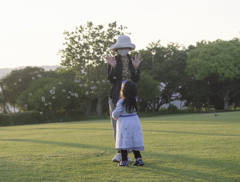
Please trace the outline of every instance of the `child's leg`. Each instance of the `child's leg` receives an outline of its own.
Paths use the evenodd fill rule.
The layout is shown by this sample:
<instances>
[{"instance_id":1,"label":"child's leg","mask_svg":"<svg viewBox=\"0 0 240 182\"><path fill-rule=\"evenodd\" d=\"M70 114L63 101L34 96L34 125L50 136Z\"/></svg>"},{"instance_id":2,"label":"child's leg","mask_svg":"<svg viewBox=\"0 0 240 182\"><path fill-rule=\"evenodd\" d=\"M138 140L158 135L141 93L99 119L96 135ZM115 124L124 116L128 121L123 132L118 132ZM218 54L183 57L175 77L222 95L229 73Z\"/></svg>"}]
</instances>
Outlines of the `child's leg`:
<instances>
[{"instance_id":1,"label":"child's leg","mask_svg":"<svg viewBox=\"0 0 240 182\"><path fill-rule=\"evenodd\" d=\"M127 150L124 150L120 149L121 157L121 161L128 161L127 156L127 152L128 154Z\"/></svg>"},{"instance_id":2,"label":"child's leg","mask_svg":"<svg viewBox=\"0 0 240 182\"><path fill-rule=\"evenodd\" d=\"M136 166L143 166L144 164L144 163L142 159L141 155L139 151L133 151L136 161L135 159L135 162L131 165Z\"/></svg>"},{"instance_id":3,"label":"child's leg","mask_svg":"<svg viewBox=\"0 0 240 182\"><path fill-rule=\"evenodd\" d=\"M140 153L140 151L134 151L133 149L133 151L135 158L135 159L139 158L143 158L142 157Z\"/></svg>"}]
</instances>

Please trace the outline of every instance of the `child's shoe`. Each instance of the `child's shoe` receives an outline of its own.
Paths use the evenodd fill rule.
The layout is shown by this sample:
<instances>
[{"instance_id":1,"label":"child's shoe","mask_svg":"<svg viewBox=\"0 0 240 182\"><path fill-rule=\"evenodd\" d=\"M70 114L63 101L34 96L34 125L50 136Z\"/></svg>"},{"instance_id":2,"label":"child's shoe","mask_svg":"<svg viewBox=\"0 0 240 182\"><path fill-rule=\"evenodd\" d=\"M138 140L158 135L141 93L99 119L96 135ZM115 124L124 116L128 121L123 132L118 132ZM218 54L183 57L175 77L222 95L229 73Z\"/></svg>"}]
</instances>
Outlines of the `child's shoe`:
<instances>
[{"instance_id":1,"label":"child's shoe","mask_svg":"<svg viewBox=\"0 0 240 182\"><path fill-rule=\"evenodd\" d=\"M118 166L125 167L129 167L128 162L129 161L121 161L118 165Z\"/></svg>"},{"instance_id":2,"label":"child's shoe","mask_svg":"<svg viewBox=\"0 0 240 182\"><path fill-rule=\"evenodd\" d=\"M144 164L143 160L141 158L137 158L133 164L131 165L136 166L143 166Z\"/></svg>"}]
</instances>

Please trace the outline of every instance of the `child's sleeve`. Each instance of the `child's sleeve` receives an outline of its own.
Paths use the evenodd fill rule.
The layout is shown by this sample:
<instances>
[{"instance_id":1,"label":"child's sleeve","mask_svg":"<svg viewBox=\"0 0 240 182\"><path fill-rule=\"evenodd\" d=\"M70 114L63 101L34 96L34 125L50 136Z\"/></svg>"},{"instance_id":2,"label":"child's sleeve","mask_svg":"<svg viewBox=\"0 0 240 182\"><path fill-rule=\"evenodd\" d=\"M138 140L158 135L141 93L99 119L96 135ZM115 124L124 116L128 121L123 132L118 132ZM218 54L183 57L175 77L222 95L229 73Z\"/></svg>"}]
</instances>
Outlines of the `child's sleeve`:
<instances>
[{"instance_id":1,"label":"child's sleeve","mask_svg":"<svg viewBox=\"0 0 240 182\"><path fill-rule=\"evenodd\" d=\"M119 116L119 114L120 116L123 110L122 104L123 100L122 99L117 102L117 107L116 108L112 113L112 118L118 118Z\"/></svg>"}]
</instances>

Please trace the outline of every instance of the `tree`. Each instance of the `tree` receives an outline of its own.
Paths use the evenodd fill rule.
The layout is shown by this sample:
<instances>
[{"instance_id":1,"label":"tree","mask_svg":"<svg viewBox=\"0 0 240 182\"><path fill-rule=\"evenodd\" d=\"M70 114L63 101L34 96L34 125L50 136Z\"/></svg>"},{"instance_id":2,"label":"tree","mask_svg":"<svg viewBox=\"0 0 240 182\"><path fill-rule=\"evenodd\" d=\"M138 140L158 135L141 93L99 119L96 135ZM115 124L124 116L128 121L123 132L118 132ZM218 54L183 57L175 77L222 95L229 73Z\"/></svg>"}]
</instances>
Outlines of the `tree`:
<instances>
[{"instance_id":1,"label":"tree","mask_svg":"<svg viewBox=\"0 0 240 182\"><path fill-rule=\"evenodd\" d=\"M145 59L141 62L140 67L140 69L150 76L151 78L148 79L155 80L156 80L160 82L158 78L160 64L164 61L165 49L161 44L161 41L159 40L156 42L154 42L150 43L148 47L139 51L133 51L132 53L133 57L136 53L142 54L140 55ZM158 94L157 96L156 94L152 101L152 106L150 106L148 102L147 101L145 105L149 105L148 107L152 107L153 114L156 109L155 107L156 105L158 110L159 108L159 107L165 103L165 101L161 95L162 94ZM154 58L154 63L153 65L152 59L152 55L151 50L153 50L153 48L157 52ZM141 74L141 78L140 81L142 79L142 75ZM143 103L144 99L142 102Z\"/></svg>"},{"instance_id":2,"label":"tree","mask_svg":"<svg viewBox=\"0 0 240 182\"><path fill-rule=\"evenodd\" d=\"M179 89L179 93L181 94L179 98L182 101L186 100L185 105L186 106L192 106L197 108L195 109L202 109L203 106L207 106L207 110L209 111L210 107L210 100L211 92L209 82L196 80L193 78L187 78Z\"/></svg>"},{"instance_id":3,"label":"tree","mask_svg":"<svg viewBox=\"0 0 240 182\"><path fill-rule=\"evenodd\" d=\"M212 42L208 42L208 44L200 44L193 50L189 52L187 60L187 64L186 71L188 75L193 77L197 80L203 80L209 79L210 84L220 87L219 91L213 88L213 93L219 96L224 102L224 109L228 109L229 95L235 90L240 87L239 81L240 75L240 42L236 39L232 39L234 40L226 41L219 40Z\"/></svg>"},{"instance_id":4,"label":"tree","mask_svg":"<svg viewBox=\"0 0 240 182\"><path fill-rule=\"evenodd\" d=\"M153 77L155 77L151 79L157 80L161 85L161 95L156 96L157 110L162 104L169 103L174 99L178 98L172 98L174 94L178 93L181 86L185 81L187 76L185 73L186 62L187 56L187 52L184 47L182 47L175 43L170 43L165 47L161 45L161 41L159 39L157 42L153 42L149 44L146 50L140 50L139 52L144 59L140 65L142 70ZM156 54L154 58L154 64L153 66L151 50L156 50ZM135 52L131 53L135 55Z\"/></svg>"},{"instance_id":5,"label":"tree","mask_svg":"<svg viewBox=\"0 0 240 182\"><path fill-rule=\"evenodd\" d=\"M173 95L179 92L179 88L183 83L186 76L185 72L184 72L186 65L187 54L184 48L175 43L170 43L165 47L161 46L160 41L157 41L159 42L149 44L149 48L148 46L147 48L149 51L155 49L157 53L156 52L154 67L155 73L153 78L157 80L161 83L162 87L162 91L161 98L167 102L165 103L171 103Z\"/></svg>"},{"instance_id":6,"label":"tree","mask_svg":"<svg viewBox=\"0 0 240 182\"><path fill-rule=\"evenodd\" d=\"M138 92L138 104L140 107L140 111L142 111L144 112L146 108L152 108L153 110L152 104L152 100L156 99L156 97L160 95L160 85L158 81L154 81L150 75L144 72L141 73L141 78L137 84ZM162 102L161 104L163 105Z\"/></svg>"},{"instance_id":7,"label":"tree","mask_svg":"<svg viewBox=\"0 0 240 182\"><path fill-rule=\"evenodd\" d=\"M234 109L236 110L236 108L240 106L240 88L236 89L233 93L232 91L231 97L231 101L234 105Z\"/></svg>"},{"instance_id":8,"label":"tree","mask_svg":"<svg viewBox=\"0 0 240 182\"><path fill-rule=\"evenodd\" d=\"M96 105L97 116L101 117L103 109L103 102L109 93L111 85L110 84L106 79L106 69L105 71L106 65L104 64L99 64L101 65L91 67L91 81L92 79L91 87L92 93L93 91L97 98L97 107Z\"/></svg>"},{"instance_id":9,"label":"tree","mask_svg":"<svg viewBox=\"0 0 240 182\"><path fill-rule=\"evenodd\" d=\"M187 101L185 102L185 106L197 107L195 108L197 109L202 109L203 105L204 107L208 106L207 107L208 112L210 109L211 99L211 88L209 82L209 80L197 80L193 77L188 76L184 71L184 73L182 79L182 84L179 88L179 92L180 94L179 99L182 101ZM196 48L196 47L192 45L190 45L186 50L186 54L190 54L188 53ZM204 44L206 44L206 41L202 41L199 43L198 41L197 45ZM186 63L185 66L186 68Z\"/></svg>"},{"instance_id":10,"label":"tree","mask_svg":"<svg viewBox=\"0 0 240 182\"><path fill-rule=\"evenodd\" d=\"M36 79L40 77L44 74L44 70L43 68L35 67L26 67L26 68L18 70L14 70L8 75L3 78L4 87L3 90L5 102L6 102L15 107L16 103L17 103L17 99L21 93L25 91L31 83L32 82Z\"/></svg>"},{"instance_id":11,"label":"tree","mask_svg":"<svg viewBox=\"0 0 240 182\"><path fill-rule=\"evenodd\" d=\"M78 80L76 78L76 74L73 70L69 69L68 70L62 69L57 69L59 70L46 72L44 77L38 79L31 83L26 91L22 92L22 93L18 98L18 102L17 104L20 109L25 111L34 110L41 112L43 112L45 116L51 117L56 115L56 113L65 113L66 119L71 111L78 111L79 113L83 113L85 106L85 93L87 89L83 86L79 86Z\"/></svg>"},{"instance_id":12,"label":"tree","mask_svg":"<svg viewBox=\"0 0 240 182\"><path fill-rule=\"evenodd\" d=\"M117 22L109 23L107 29L104 29L104 25L100 25L94 26L92 22L87 22L87 25L81 25L71 32L67 31L64 32L66 42L62 43L66 46L65 49L60 50L59 53L61 56L61 65L68 68L73 68L78 71L80 76L86 75L89 78L86 78L86 83L88 86L88 90L90 90L90 85L94 76L91 74L101 75L106 77L107 73L106 55L110 53L109 47L117 41L116 36L123 35L124 30L128 28L121 25L117 28ZM86 118L89 118L91 113L92 98L91 94L87 96ZM98 115L101 115L101 104L104 97L106 97L106 94L99 94L99 91L97 95L99 100L98 111ZM100 67L101 69L96 68Z\"/></svg>"},{"instance_id":13,"label":"tree","mask_svg":"<svg viewBox=\"0 0 240 182\"><path fill-rule=\"evenodd\" d=\"M185 70L186 64L187 55L185 50L180 50L181 47L177 44L173 43L171 43L167 45L166 51L168 52L165 56L165 60L160 64L158 78L160 82L164 84L163 94L166 98L168 103L170 104L173 95L179 92L179 90L184 83L186 78Z\"/></svg>"},{"instance_id":14,"label":"tree","mask_svg":"<svg viewBox=\"0 0 240 182\"><path fill-rule=\"evenodd\" d=\"M123 27L121 24L118 28L116 22L110 23L109 22L107 30L104 30L104 25L98 25L94 27L92 22L87 22L87 25L81 25L75 29L76 30L72 32L66 31L64 33L66 42L62 44L67 46L66 48L59 51L59 53L61 56L61 65L68 67L74 67L80 69L79 71L83 70L87 65L91 64L95 66L102 63L105 63L106 55L110 53L109 47L117 41L116 36L123 35L124 31L128 27Z\"/></svg>"},{"instance_id":15,"label":"tree","mask_svg":"<svg viewBox=\"0 0 240 182\"><path fill-rule=\"evenodd\" d=\"M0 107L3 112L6 113L6 103L4 95L4 82L3 84L2 80L0 80Z\"/></svg>"}]
</instances>

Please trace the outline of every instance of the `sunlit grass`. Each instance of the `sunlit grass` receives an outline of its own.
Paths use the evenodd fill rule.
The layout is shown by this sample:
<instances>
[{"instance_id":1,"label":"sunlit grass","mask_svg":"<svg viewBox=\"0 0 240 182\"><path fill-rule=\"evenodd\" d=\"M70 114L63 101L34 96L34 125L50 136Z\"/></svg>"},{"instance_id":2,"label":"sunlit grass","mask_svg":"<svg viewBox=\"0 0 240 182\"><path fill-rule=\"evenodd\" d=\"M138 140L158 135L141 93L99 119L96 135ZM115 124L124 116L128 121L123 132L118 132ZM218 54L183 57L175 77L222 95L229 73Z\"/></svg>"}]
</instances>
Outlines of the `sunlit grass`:
<instances>
[{"instance_id":1,"label":"sunlit grass","mask_svg":"<svg viewBox=\"0 0 240 182\"><path fill-rule=\"evenodd\" d=\"M136 167L122 168L117 166L117 163L110 161L115 154L113 134L110 120L97 120L77 122L32 125L3 127L0 128L0 181L111 181L220 181L240 181L240 112L235 112L231 113L220 113L218 118L211 114L174 115L146 118L141 118L145 144L145 150L142 154L145 165L141 167ZM133 154L129 155L133 160Z\"/></svg>"}]
</instances>

